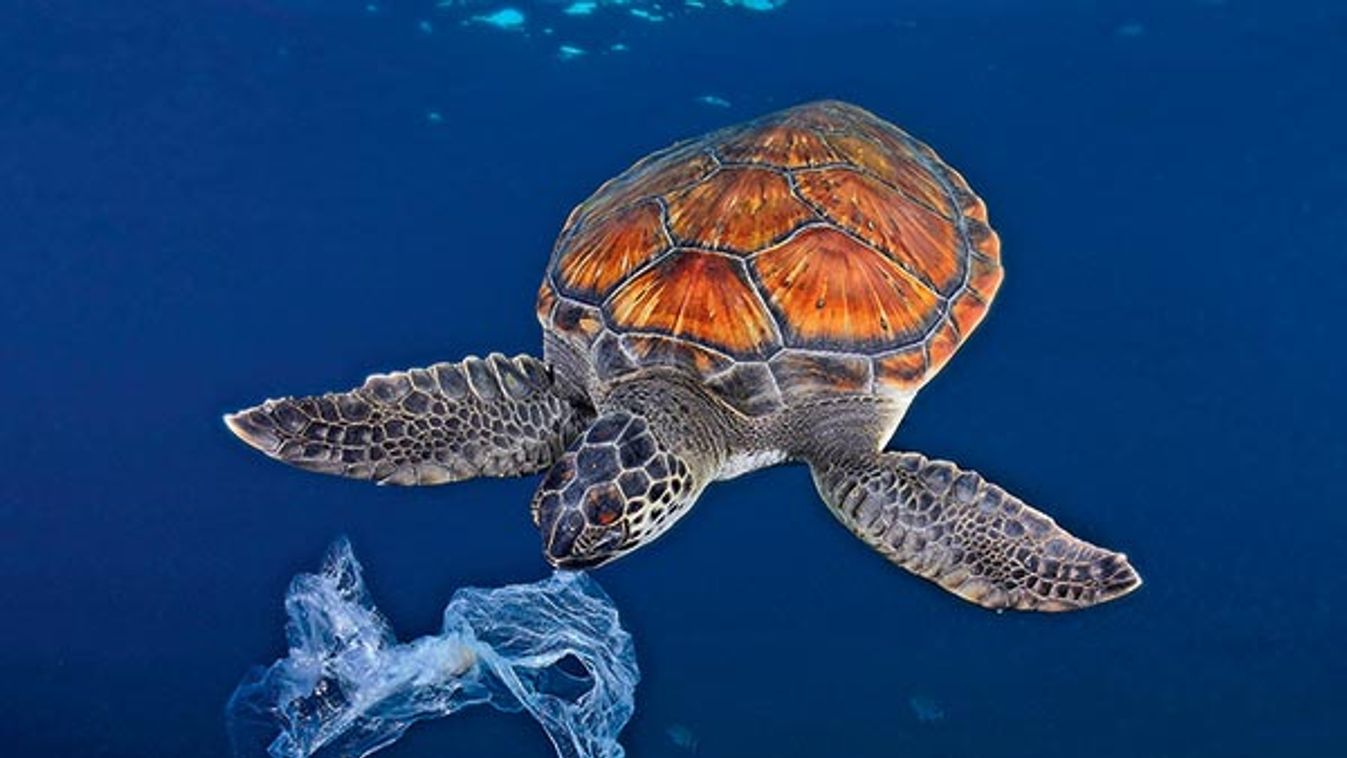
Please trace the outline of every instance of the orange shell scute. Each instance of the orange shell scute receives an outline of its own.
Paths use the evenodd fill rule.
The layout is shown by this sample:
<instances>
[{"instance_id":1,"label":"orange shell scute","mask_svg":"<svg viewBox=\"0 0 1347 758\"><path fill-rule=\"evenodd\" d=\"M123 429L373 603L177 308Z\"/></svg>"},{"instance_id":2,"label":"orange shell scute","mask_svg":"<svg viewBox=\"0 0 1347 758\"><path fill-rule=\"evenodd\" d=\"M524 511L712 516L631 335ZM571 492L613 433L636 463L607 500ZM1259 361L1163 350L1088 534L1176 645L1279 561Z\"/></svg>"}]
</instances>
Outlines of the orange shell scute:
<instances>
[{"instance_id":1,"label":"orange shell scute","mask_svg":"<svg viewBox=\"0 0 1347 758\"><path fill-rule=\"evenodd\" d=\"M885 252L914 276L929 283L940 292L947 294L953 290L961 278L964 253L960 248L955 228L945 219L922 207L905 200L902 195L878 180L851 169L829 169L801 172L797 182L801 196L812 203L828 218L870 244Z\"/></svg>"},{"instance_id":2,"label":"orange shell scute","mask_svg":"<svg viewBox=\"0 0 1347 758\"><path fill-rule=\"evenodd\" d=\"M617 211L580 227L574 238L565 245L565 251L558 261L558 280L565 289L602 298L618 283L639 267L670 247L670 241L664 231L661 207L655 202L644 202Z\"/></svg>"},{"instance_id":3,"label":"orange shell scute","mask_svg":"<svg viewBox=\"0 0 1347 758\"><path fill-rule=\"evenodd\" d=\"M628 331L652 331L699 343L740 356L761 356L775 341L775 329L772 319L748 280L741 263L721 254L681 248L624 284L612 296L607 306L614 324Z\"/></svg>"},{"instance_id":4,"label":"orange shell scute","mask_svg":"<svg viewBox=\"0 0 1347 758\"><path fill-rule=\"evenodd\" d=\"M972 220L967 223L968 234L971 242L975 249L999 268L1000 252L1000 242L999 235L983 222ZM985 206L983 210L985 216Z\"/></svg>"},{"instance_id":5,"label":"orange shell scute","mask_svg":"<svg viewBox=\"0 0 1347 758\"><path fill-rule=\"evenodd\" d=\"M545 279L540 286L535 308L538 319L545 327L551 322L553 309L556 303L556 294L549 279Z\"/></svg>"},{"instance_id":6,"label":"orange shell scute","mask_svg":"<svg viewBox=\"0 0 1347 758\"><path fill-rule=\"evenodd\" d=\"M788 234L799 225L815 217L812 211L793 194L786 177L770 169L747 167L726 167L703 181L672 195L668 201L670 229L681 243L691 246L744 253L752 252Z\"/></svg>"},{"instance_id":7,"label":"orange shell scute","mask_svg":"<svg viewBox=\"0 0 1347 758\"><path fill-rule=\"evenodd\" d=\"M837 162L840 158L823 136L807 129L779 125L747 130L716 147L716 155L725 163L758 163L789 169L819 165Z\"/></svg>"},{"instance_id":8,"label":"orange shell scute","mask_svg":"<svg viewBox=\"0 0 1347 758\"><path fill-rule=\"evenodd\" d=\"M989 258L975 255L970 257L968 279L967 286L980 295L983 302L989 304L998 289L1003 276L1002 270L997 259Z\"/></svg>"},{"instance_id":9,"label":"orange shell scute","mask_svg":"<svg viewBox=\"0 0 1347 758\"><path fill-rule=\"evenodd\" d=\"M954 215L951 199L948 193L932 175L909 152L897 153L864 136L852 134L830 136L829 142L852 163L862 167L879 179L890 184L910 198L947 217Z\"/></svg>"},{"instance_id":10,"label":"orange shell scute","mask_svg":"<svg viewBox=\"0 0 1347 758\"><path fill-rule=\"evenodd\" d=\"M953 300L950 306L950 314L961 334L966 334L972 331L977 325L987 307L975 291L970 289L965 291Z\"/></svg>"},{"instance_id":11,"label":"orange shell scute","mask_svg":"<svg viewBox=\"0 0 1347 758\"><path fill-rule=\"evenodd\" d=\"M930 364L929 369L935 371L943 367L960 345L961 337L956 327L948 321L941 324L933 333L928 344Z\"/></svg>"},{"instance_id":12,"label":"orange shell scute","mask_svg":"<svg viewBox=\"0 0 1347 758\"><path fill-rule=\"evenodd\" d=\"M920 387L927 375L928 365L925 345L916 345L886 356L875 358L876 383L898 391L910 391Z\"/></svg>"},{"instance_id":13,"label":"orange shell scute","mask_svg":"<svg viewBox=\"0 0 1347 758\"><path fill-rule=\"evenodd\" d=\"M953 187L956 197L959 202L962 215L983 225L987 224L988 220L987 210L985 202L974 193L962 175L957 171L947 166L943 166L943 174Z\"/></svg>"},{"instance_id":14,"label":"orange shell scute","mask_svg":"<svg viewBox=\"0 0 1347 758\"><path fill-rule=\"evenodd\" d=\"M993 300L1002 278L999 237L988 225L986 207L960 175L920 141L865 110L836 100L794 107L654 153L605 184L571 213L554 252L547 282L539 293L538 313L545 326L592 357L600 377L651 365L673 365L695 372L754 412L770 387L776 398L797 399L808 393L912 392L933 377L977 326Z\"/></svg>"},{"instance_id":15,"label":"orange shell scute","mask_svg":"<svg viewBox=\"0 0 1347 758\"><path fill-rule=\"evenodd\" d=\"M857 106L842 101L832 100L824 100L805 104L762 117L759 122L769 124L779 124L799 128L810 129L820 134L827 136L840 131L852 131L863 126L867 123L878 120L874 115Z\"/></svg>"},{"instance_id":16,"label":"orange shell scute","mask_svg":"<svg viewBox=\"0 0 1347 758\"><path fill-rule=\"evenodd\" d=\"M616 208L645 199L654 198L691 185L714 173L719 165L716 159L698 144L680 144L647 157L619 176L610 180L572 212L565 225L565 231L583 218L600 216Z\"/></svg>"},{"instance_id":17,"label":"orange shell scute","mask_svg":"<svg viewBox=\"0 0 1347 758\"><path fill-rule=\"evenodd\" d=\"M791 239L754 257L751 265L783 327L787 346L854 349L861 350L920 340L937 313L937 296L890 259L830 226L815 226L803 230Z\"/></svg>"}]
</instances>

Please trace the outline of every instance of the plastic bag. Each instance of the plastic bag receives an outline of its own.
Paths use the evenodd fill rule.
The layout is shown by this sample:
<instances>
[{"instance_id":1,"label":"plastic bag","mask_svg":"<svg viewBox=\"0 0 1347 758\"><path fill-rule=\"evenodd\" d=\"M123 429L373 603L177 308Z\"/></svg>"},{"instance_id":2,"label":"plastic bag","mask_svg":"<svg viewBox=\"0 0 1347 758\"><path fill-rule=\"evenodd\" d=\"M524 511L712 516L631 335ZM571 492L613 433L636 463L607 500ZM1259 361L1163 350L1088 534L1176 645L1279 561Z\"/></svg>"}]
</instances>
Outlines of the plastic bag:
<instances>
[{"instance_id":1,"label":"plastic bag","mask_svg":"<svg viewBox=\"0 0 1347 758\"><path fill-rule=\"evenodd\" d=\"M534 584L456 591L445 611L442 633L401 644L367 597L360 565L345 539L332 545L320 573L299 575L293 580L286 599L289 655L266 668L254 669L236 689L226 709L235 755L295 758L317 755L363 756L394 742L417 720L444 717L473 704L486 703L504 711L528 710L541 724L562 758L618 758L625 753L616 738L634 711L634 690L639 677L631 636L621 628L616 610L603 590L584 573L561 572Z\"/></svg>"}]
</instances>

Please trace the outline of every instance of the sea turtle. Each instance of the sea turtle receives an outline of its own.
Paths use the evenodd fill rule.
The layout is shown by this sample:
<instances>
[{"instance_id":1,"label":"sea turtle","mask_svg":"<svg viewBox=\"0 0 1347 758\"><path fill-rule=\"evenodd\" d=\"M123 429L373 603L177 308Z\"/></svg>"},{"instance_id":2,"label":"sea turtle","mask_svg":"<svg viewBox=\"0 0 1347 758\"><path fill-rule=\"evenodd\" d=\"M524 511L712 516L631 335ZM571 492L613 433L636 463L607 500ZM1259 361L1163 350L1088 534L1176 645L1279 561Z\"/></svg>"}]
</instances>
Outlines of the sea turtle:
<instances>
[{"instance_id":1,"label":"sea turtle","mask_svg":"<svg viewBox=\"0 0 1347 758\"><path fill-rule=\"evenodd\" d=\"M828 101L801 105L655 152L605 184L570 214L554 248L536 303L544 337L543 357L492 355L371 377L353 391L272 401L225 417L234 434L271 457L310 470L401 485L439 484L473 477L522 475L548 470L530 506L550 563L575 570L600 565L654 540L687 512L709 483L785 461L807 462L819 493L838 520L891 561L985 608L1076 609L1124 595L1141 583L1125 556L1082 541L978 474L911 452L883 451L917 391L939 371L982 319L1003 278L998 238L988 225L985 205L928 146L856 105Z\"/></svg>"}]
</instances>

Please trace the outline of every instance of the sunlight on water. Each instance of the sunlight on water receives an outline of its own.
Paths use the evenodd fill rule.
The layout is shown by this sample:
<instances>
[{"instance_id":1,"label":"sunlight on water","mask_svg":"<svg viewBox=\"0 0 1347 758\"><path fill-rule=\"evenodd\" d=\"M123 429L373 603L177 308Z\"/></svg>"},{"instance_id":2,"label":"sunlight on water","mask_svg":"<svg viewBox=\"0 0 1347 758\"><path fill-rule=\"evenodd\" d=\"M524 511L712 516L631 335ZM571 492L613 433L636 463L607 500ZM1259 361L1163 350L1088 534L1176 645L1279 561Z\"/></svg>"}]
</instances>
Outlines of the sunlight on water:
<instances>
[{"instance_id":1,"label":"sunlight on water","mask_svg":"<svg viewBox=\"0 0 1347 758\"><path fill-rule=\"evenodd\" d=\"M786 0L686 0L682 3L645 0L537 0L533 2L518 2L508 5L488 0L441 0L432 8L436 16L460 24L487 27L497 30L543 36L583 32L582 24L594 25L605 22L608 34L614 33L614 23L619 33L624 20L642 24L660 24L669 20L718 11L746 11L756 14L777 10L786 4ZM581 46L568 43L558 47L557 56L562 61L573 60L587 52ZM609 50L626 50L625 43L605 43ZM423 32L429 21L422 21Z\"/></svg>"},{"instance_id":2,"label":"sunlight on water","mask_svg":"<svg viewBox=\"0 0 1347 758\"><path fill-rule=\"evenodd\" d=\"M488 14L471 16L469 21L483 24L504 30L519 30L525 25L526 17L524 13L514 8L507 7Z\"/></svg>"}]
</instances>

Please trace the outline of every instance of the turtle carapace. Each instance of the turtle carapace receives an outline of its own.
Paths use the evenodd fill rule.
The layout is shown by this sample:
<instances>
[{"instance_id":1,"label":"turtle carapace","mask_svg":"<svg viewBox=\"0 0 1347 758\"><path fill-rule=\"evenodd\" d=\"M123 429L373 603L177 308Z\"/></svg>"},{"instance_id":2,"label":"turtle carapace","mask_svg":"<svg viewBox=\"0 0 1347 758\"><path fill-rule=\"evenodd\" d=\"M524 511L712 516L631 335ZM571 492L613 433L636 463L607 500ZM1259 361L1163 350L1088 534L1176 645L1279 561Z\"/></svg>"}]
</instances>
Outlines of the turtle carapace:
<instances>
[{"instance_id":1,"label":"turtle carapace","mask_svg":"<svg viewBox=\"0 0 1347 758\"><path fill-rule=\"evenodd\" d=\"M939 371L982 320L1003 278L998 238L988 225L986 207L961 177L924 144L865 110L830 100L803 105L672 146L645 158L606 184L572 212L555 245L536 304L543 331L543 357L493 355L370 378L352 392L271 401L225 418L235 434L271 457L310 470L403 485L439 484L474 477L546 473L530 509L549 562L567 568L595 567L651 542L686 514L708 484L776 463L795 460L810 465L818 492L841 523L889 560L989 609L1067 610L1123 596L1141 583L1125 556L1082 541L978 474L916 453L883 450L919 389Z\"/></svg>"}]
</instances>

